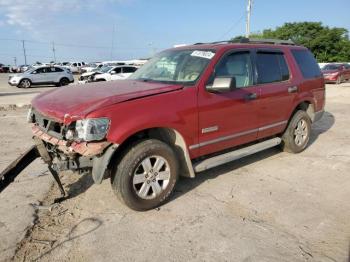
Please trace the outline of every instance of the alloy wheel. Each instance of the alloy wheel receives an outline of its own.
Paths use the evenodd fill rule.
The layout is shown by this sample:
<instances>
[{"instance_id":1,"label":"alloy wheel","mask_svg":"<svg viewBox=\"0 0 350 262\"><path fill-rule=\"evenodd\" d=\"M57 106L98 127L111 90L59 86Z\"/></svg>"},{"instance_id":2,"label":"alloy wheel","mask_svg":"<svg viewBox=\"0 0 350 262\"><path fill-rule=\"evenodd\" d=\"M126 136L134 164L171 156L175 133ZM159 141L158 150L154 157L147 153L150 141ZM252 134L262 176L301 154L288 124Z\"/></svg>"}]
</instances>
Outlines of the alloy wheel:
<instances>
[{"instance_id":1,"label":"alloy wheel","mask_svg":"<svg viewBox=\"0 0 350 262\"><path fill-rule=\"evenodd\" d=\"M133 187L136 193L140 198L149 200L158 197L167 187L169 183L170 179L170 167L166 159L160 156L151 156L144 159L138 166L135 170L133 177Z\"/></svg>"}]
</instances>

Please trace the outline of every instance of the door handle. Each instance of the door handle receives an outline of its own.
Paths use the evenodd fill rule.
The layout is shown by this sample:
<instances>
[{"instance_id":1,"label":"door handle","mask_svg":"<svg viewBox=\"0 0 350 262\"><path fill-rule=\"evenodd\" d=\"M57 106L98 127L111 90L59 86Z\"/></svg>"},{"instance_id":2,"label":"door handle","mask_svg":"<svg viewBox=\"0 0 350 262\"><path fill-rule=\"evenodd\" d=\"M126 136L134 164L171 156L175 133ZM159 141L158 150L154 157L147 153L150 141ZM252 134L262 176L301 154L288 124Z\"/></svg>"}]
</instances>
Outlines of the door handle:
<instances>
[{"instance_id":1,"label":"door handle","mask_svg":"<svg viewBox=\"0 0 350 262\"><path fill-rule=\"evenodd\" d=\"M249 101L257 99L257 97L258 97L256 93L250 93L246 95L245 96L245 100L248 100Z\"/></svg>"},{"instance_id":2,"label":"door handle","mask_svg":"<svg viewBox=\"0 0 350 262\"><path fill-rule=\"evenodd\" d=\"M292 86L294 87L289 87L288 90L289 93L296 93L298 91L298 87L296 86Z\"/></svg>"}]
</instances>

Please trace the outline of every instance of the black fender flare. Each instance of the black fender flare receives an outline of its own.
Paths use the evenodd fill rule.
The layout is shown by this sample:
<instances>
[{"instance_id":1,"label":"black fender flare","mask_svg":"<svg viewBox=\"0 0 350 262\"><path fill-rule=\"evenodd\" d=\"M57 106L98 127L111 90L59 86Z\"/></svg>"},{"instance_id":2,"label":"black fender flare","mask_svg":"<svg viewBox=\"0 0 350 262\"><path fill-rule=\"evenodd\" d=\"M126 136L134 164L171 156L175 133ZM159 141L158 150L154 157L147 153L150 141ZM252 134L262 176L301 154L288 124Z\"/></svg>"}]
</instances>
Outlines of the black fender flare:
<instances>
[{"instance_id":1,"label":"black fender flare","mask_svg":"<svg viewBox=\"0 0 350 262\"><path fill-rule=\"evenodd\" d=\"M99 156L94 157L93 160L92 177L96 185L97 184L101 184L105 176L107 176L109 171L108 166L110 162L110 161L113 156L119 145L117 144L113 144L107 148L104 153Z\"/></svg>"}]
</instances>

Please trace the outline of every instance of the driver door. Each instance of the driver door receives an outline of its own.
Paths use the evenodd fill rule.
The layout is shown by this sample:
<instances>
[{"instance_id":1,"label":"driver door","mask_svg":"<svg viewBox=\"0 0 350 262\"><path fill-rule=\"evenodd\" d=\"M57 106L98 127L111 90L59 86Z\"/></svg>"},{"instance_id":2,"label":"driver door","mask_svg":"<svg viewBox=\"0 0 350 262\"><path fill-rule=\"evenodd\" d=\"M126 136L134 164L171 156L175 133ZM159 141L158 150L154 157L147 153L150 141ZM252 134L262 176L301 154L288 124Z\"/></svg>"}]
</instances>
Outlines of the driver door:
<instances>
[{"instance_id":1,"label":"driver door","mask_svg":"<svg viewBox=\"0 0 350 262\"><path fill-rule=\"evenodd\" d=\"M206 91L206 86L202 86L198 96L199 112L199 144L192 146L190 149L200 148L200 155L205 155L256 140L259 126L258 115L260 88L254 85L255 72L253 68L252 55L249 50L241 50L237 51L232 51L223 56L216 66L213 74L206 85L212 85L214 78L219 77L226 77L235 78L236 86L233 90L223 93L214 93Z\"/></svg>"},{"instance_id":2,"label":"driver door","mask_svg":"<svg viewBox=\"0 0 350 262\"><path fill-rule=\"evenodd\" d=\"M45 83L46 81L46 76L47 76L46 72L46 68L40 68L36 69L36 70L32 72L32 82L35 83Z\"/></svg>"}]
</instances>

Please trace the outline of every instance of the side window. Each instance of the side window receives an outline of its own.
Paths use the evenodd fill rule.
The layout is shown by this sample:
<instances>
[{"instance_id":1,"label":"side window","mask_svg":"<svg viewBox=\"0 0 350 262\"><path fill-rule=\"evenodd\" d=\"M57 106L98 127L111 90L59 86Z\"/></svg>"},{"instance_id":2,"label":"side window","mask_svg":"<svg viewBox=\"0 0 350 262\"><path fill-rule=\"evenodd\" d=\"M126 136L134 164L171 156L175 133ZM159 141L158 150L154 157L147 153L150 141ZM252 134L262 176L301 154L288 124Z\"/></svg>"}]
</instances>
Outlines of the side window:
<instances>
[{"instance_id":1,"label":"side window","mask_svg":"<svg viewBox=\"0 0 350 262\"><path fill-rule=\"evenodd\" d=\"M77 63L75 63L71 64L75 67L77 66Z\"/></svg>"},{"instance_id":2,"label":"side window","mask_svg":"<svg viewBox=\"0 0 350 262\"><path fill-rule=\"evenodd\" d=\"M350 64L345 64L344 67L345 65L345 69L350 69Z\"/></svg>"},{"instance_id":3,"label":"side window","mask_svg":"<svg viewBox=\"0 0 350 262\"><path fill-rule=\"evenodd\" d=\"M318 65L314 57L310 51L306 50L292 50L292 53L301 71L304 78L309 79L318 77L322 76L322 74Z\"/></svg>"},{"instance_id":4,"label":"side window","mask_svg":"<svg viewBox=\"0 0 350 262\"><path fill-rule=\"evenodd\" d=\"M56 67L54 67L54 71L57 72L63 72L63 69Z\"/></svg>"},{"instance_id":5,"label":"side window","mask_svg":"<svg viewBox=\"0 0 350 262\"><path fill-rule=\"evenodd\" d=\"M120 74L121 72L121 68L114 68L115 69L111 70L115 72L115 74Z\"/></svg>"},{"instance_id":6,"label":"side window","mask_svg":"<svg viewBox=\"0 0 350 262\"><path fill-rule=\"evenodd\" d=\"M39 74L46 73L47 72L46 68L39 68L36 70L37 74Z\"/></svg>"},{"instance_id":7,"label":"side window","mask_svg":"<svg viewBox=\"0 0 350 262\"><path fill-rule=\"evenodd\" d=\"M51 68L47 68L47 72L50 73L54 73L55 72L55 68L53 67L49 67Z\"/></svg>"},{"instance_id":8,"label":"side window","mask_svg":"<svg viewBox=\"0 0 350 262\"><path fill-rule=\"evenodd\" d=\"M235 78L237 88L242 88L247 87L253 85L253 74L251 57L250 52L239 52L237 53L233 53L228 55L221 60L215 69L215 77L230 77Z\"/></svg>"},{"instance_id":9,"label":"side window","mask_svg":"<svg viewBox=\"0 0 350 262\"><path fill-rule=\"evenodd\" d=\"M123 69L123 73L132 73L136 71L138 69L134 67L124 67Z\"/></svg>"},{"instance_id":10,"label":"side window","mask_svg":"<svg viewBox=\"0 0 350 262\"><path fill-rule=\"evenodd\" d=\"M288 80L290 75L288 67L284 56L282 53L266 52L257 52L257 62L258 80L258 84L263 84L283 81Z\"/></svg>"}]
</instances>

